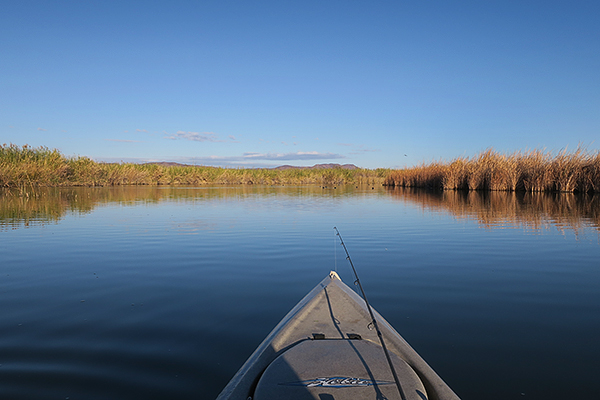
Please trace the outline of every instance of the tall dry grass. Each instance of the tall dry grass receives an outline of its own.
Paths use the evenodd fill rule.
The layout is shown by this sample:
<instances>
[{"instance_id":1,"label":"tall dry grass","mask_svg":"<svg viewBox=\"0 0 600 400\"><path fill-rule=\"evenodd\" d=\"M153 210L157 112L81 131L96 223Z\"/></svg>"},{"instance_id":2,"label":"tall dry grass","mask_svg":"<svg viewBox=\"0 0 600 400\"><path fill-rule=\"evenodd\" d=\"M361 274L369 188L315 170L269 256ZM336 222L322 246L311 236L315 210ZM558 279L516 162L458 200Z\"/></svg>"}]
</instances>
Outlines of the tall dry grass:
<instances>
[{"instance_id":1,"label":"tall dry grass","mask_svg":"<svg viewBox=\"0 0 600 400\"><path fill-rule=\"evenodd\" d=\"M591 153L580 147L572 152L562 151L555 155L547 151L535 150L524 152L520 151L507 154L489 149L472 158L460 157L448 162L435 162L408 169L391 171L385 180L383 185L402 187L419 187L440 190L474 190L542 192L571 192L590 193L600 191L600 152Z\"/></svg>"},{"instance_id":2,"label":"tall dry grass","mask_svg":"<svg viewBox=\"0 0 600 400\"><path fill-rule=\"evenodd\" d=\"M18 146L13 144L5 144L0 147L0 187L79 186L151 185L172 185L237 184L290 185L317 184L326 186L347 184L366 185L381 185L388 174L390 170L380 169L373 170L363 169L324 168L318 169L290 169L284 170L266 169L224 168L204 166L166 166L154 164L142 164L124 163L116 164L98 163L87 157L66 157L57 150L51 150L45 147Z\"/></svg>"}]
</instances>

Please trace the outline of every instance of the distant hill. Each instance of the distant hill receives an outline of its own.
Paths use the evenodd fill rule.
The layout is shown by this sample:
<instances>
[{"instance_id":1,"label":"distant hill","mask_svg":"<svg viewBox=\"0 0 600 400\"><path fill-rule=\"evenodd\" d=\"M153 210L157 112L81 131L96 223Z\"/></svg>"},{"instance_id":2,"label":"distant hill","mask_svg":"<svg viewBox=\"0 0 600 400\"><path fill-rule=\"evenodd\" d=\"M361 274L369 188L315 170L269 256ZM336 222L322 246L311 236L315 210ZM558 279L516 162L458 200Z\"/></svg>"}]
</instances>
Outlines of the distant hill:
<instances>
[{"instance_id":1,"label":"distant hill","mask_svg":"<svg viewBox=\"0 0 600 400\"><path fill-rule=\"evenodd\" d=\"M146 162L148 163L143 163L143 165L157 165L165 167L171 167L175 166L178 167L187 167L194 166L196 165L185 164L174 162Z\"/></svg>"},{"instance_id":2,"label":"distant hill","mask_svg":"<svg viewBox=\"0 0 600 400\"><path fill-rule=\"evenodd\" d=\"M285 170L290 169L331 169L338 168L352 170L358 169L357 165L351 164L345 164L329 163L327 164L318 164L308 167L304 166L300 166L284 165L276 167L265 169ZM175 162L149 162L143 164L151 164L158 165L166 167L174 166L183 167L196 166L198 165L183 164ZM258 169L263 169L261 168L255 168Z\"/></svg>"},{"instance_id":3,"label":"distant hill","mask_svg":"<svg viewBox=\"0 0 600 400\"><path fill-rule=\"evenodd\" d=\"M296 169L332 169L337 168L354 170L359 168L353 164L342 164L344 165L333 163L328 164L317 164L311 167L298 166L284 165L273 168L277 170Z\"/></svg>"}]
</instances>

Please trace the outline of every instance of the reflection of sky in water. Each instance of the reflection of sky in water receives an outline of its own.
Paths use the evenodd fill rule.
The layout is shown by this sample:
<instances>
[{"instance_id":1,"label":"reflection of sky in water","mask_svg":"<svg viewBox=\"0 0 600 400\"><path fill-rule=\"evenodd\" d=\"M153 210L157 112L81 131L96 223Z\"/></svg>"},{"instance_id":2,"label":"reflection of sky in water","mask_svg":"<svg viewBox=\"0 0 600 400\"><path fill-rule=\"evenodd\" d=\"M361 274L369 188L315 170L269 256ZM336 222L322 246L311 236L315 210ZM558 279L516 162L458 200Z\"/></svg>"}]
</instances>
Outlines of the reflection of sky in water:
<instances>
[{"instance_id":1,"label":"reflection of sky in water","mask_svg":"<svg viewBox=\"0 0 600 400\"><path fill-rule=\"evenodd\" d=\"M450 215L458 219L474 220L484 228L520 228L535 234L545 229L572 230L579 236L585 233L585 228L600 226L600 198L592 196L578 196L571 194L533 194L494 192L454 192L430 193L422 191L347 186L329 190L318 186L292 187L245 186L217 188L213 187L190 188L184 187L134 187L107 188L52 188L35 190L30 196L4 195L0 207L0 229L9 229L54 223L70 214L86 214L95 209L106 207L144 205L149 208L160 205L163 211L167 206L174 219L172 228L184 233L192 233L202 230L213 230L223 225L240 223L240 217L248 223L253 215L262 215L254 223L259 224L266 219L278 218L282 223L300 223L297 218L310 218L311 213L322 215L336 215L336 220L370 218L393 219L398 211L397 206L398 201L407 206L403 212L416 206L424 211ZM183 215L193 206L195 216L183 221L176 220L176 215ZM201 216L219 217L219 222L209 221ZM369 202L376 202L376 210Z\"/></svg>"},{"instance_id":2,"label":"reflection of sky in water","mask_svg":"<svg viewBox=\"0 0 600 400\"><path fill-rule=\"evenodd\" d=\"M18 373L23 377L15 391L37 399L33 388L49 389L50 382L61 387L70 398L131 398L127 394L145 387L144 398L196 398L199 392L213 398L275 324L331 269L336 269L347 283L352 283L350 269L332 227L338 226L371 302L463 398L504 399L521 392L533 393L548 385L556 396L542 396L551 399L590 396L596 389L595 368L600 351L596 344L600 311L597 228L578 230L570 229L573 214L581 221L594 215L594 208L581 200L552 203L538 196L529 202L510 196L433 195L421 192L353 189L326 192L318 187L297 188L247 187L212 189L136 187L49 190L35 202L2 202L3 217L48 210L56 218L46 225L2 231L0 271L0 334L1 374ZM504 221L535 221L552 216L551 229L494 229ZM48 371L45 366L58 364L78 374ZM10 380L0 378L0 397L6 397ZM42 381L35 371L42 371L51 378ZM557 230L565 220L569 229ZM118 379L120 386L105 385ZM573 393L574 380L580 383Z\"/></svg>"}]
</instances>

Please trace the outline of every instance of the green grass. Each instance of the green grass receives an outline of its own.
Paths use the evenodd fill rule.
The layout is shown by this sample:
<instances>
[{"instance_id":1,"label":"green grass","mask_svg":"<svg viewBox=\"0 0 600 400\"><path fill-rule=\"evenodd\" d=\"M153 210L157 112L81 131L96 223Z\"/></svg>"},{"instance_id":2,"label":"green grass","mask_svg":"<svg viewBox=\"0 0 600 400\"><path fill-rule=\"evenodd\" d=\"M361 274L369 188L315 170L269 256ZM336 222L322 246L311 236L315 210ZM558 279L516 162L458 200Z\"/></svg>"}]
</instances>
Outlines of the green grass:
<instances>
[{"instance_id":1,"label":"green grass","mask_svg":"<svg viewBox=\"0 0 600 400\"><path fill-rule=\"evenodd\" d=\"M281 170L267 169L223 168L203 166L165 166L154 164L141 164L125 163L113 164L96 162L87 157L66 157L57 150L51 150L46 147L37 147L10 145L3 144L0 148L0 187L102 186L129 185L176 185L237 184L288 185L317 184L326 186L347 184L366 185L381 185L389 171L384 169L357 169L351 170L339 168L321 169L293 169Z\"/></svg>"},{"instance_id":2,"label":"green grass","mask_svg":"<svg viewBox=\"0 0 600 400\"><path fill-rule=\"evenodd\" d=\"M326 186L350 184L359 185L383 185L403 187L421 187L443 190L481 190L519 192L578 192L591 193L600 192L600 152L591 153L579 148L572 152L563 151L555 155L541 150L505 154L489 149L472 158L460 157L447 162L435 162L401 170L375 169L289 169L285 170L238 168L224 168L204 166L165 166L154 164L121 163L117 164L99 163L87 157L66 157L57 150L44 147L21 146L3 144L0 148L0 187L110 186L123 185L290 185L316 184Z\"/></svg>"}]
</instances>

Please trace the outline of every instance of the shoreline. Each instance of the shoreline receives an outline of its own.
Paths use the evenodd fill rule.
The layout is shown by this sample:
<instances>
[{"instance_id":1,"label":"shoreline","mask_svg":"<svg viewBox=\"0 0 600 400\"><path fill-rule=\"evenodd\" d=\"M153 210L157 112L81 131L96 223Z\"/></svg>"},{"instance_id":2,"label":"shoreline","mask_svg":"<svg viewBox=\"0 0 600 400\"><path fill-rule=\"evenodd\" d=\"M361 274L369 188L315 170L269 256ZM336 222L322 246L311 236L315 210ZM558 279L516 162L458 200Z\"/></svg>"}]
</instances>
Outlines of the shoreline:
<instances>
[{"instance_id":1,"label":"shoreline","mask_svg":"<svg viewBox=\"0 0 600 400\"><path fill-rule=\"evenodd\" d=\"M377 169L347 168L341 165L323 164L323 167L229 168L207 166L118 163L98 163L87 157L66 157L57 150L51 150L46 147L19 146L12 144L0 146L0 187L57 187L143 185L166 185L171 186L210 185L363 185L422 188L433 190L474 191L599 193L600 189L600 151L592 153L580 148L572 152L562 151L555 155L547 151L537 150L524 152L502 153L489 149L471 158L460 157L447 162L432 162L405 169Z\"/></svg>"}]
</instances>

